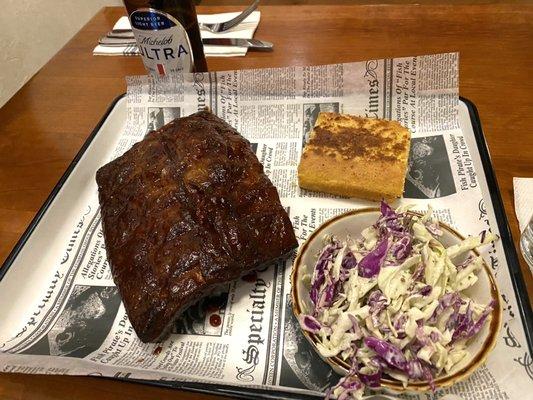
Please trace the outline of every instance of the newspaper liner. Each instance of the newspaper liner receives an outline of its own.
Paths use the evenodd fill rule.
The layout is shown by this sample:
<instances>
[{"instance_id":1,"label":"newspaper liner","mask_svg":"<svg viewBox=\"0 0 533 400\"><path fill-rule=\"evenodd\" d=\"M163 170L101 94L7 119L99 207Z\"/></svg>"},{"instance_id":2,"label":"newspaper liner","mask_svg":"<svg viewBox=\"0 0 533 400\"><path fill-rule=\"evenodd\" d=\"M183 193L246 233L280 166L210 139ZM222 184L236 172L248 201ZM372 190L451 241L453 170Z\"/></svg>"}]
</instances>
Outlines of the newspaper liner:
<instances>
[{"instance_id":1,"label":"newspaper liner","mask_svg":"<svg viewBox=\"0 0 533 400\"><path fill-rule=\"evenodd\" d=\"M157 81L145 76L127 78L128 121L111 159L120 155L151 130L157 129L174 118L187 115L207 107L231 124L250 141L267 174L278 189L282 203L287 208L300 243L323 221L347 210L376 204L306 191L297 186L296 167L303 147L319 111L332 111L398 120L412 131L412 141L405 195L396 205L413 202L419 211L431 204L438 218L462 232L474 235L485 229L498 231L488 192L480 161L472 132L461 131L458 115L458 53L442 54L320 66L216 72L165 78ZM169 338L164 343L144 344L139 341L129 323L106 261L96 190L86 200L87 207L80 210L70 239L51 271L47 291L21 290L20 298L9 300L28 303L27 313L8 314L8 324L0 324L0 372L107 376L157 380L201 382L320 395L339 378L314 352L301 334L290 307L290 260L228 285L227 289L191 308L175 325ZM468 379L446 390L407 398L434 399L448 392L466 399L524 399L533 385L532 365L501 241L481 252L497 277L504 304L503 328L497 345L487 362Z\"/></svg>"}]
</instances>

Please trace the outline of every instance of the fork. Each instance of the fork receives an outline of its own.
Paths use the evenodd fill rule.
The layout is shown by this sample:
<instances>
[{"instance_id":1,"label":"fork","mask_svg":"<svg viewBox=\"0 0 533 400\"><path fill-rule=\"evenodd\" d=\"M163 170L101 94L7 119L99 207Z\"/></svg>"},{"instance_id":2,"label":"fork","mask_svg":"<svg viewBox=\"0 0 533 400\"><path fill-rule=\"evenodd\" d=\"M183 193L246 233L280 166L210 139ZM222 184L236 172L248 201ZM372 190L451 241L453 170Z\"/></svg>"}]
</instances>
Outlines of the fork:
<instances>
[{"instance_id":1,"label":"fork","mask_svg":"<svg viewBox=\"0 0 533 400\"><path fill-rule=\"evenodd\" d=\"M200 30L201 29L207 30L213 33L217 33L226 31L239 24L251 14L257 7L260 1L261 0L255 0L251 5L244 10L238 15L232 19L224 22L218 23L199 23Z\"/></svg>"},{"instance_id":2,"label":"fork","mask_svg":"<svg viewBox=\"0 0 533 400\"><path fill-rule=\"evenodd\" d=\"M200 29L209 31L213 33L218 33L226 31L239 24L251 14L257 7L260 1L261 0L255 0L253 3L234 18L230 20L224 22L214 23L199 23ZM115 29L111 31L105 36L112 38L133 38L133 34L131 29Z\"/></svg>"}]
</instances>

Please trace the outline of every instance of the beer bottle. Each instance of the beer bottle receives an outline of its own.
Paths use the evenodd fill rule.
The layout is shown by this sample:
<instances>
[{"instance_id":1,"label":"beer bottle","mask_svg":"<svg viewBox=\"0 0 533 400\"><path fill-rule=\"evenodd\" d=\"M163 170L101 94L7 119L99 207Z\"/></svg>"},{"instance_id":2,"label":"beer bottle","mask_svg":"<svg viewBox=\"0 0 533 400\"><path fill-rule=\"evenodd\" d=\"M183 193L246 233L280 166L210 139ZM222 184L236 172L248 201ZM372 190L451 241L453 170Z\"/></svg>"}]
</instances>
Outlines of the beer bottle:
<instances>
[{"instance_id":1,"label":"beer bottle","mask_svg":"<svg viewBox=\"0 0 533 400\"><path fill-rule=\"evenodd\" d=\"M123 0L128 13L132 29L144 64L150 74L159 76L178 71L189 72L207 72L207 66L200 34L195 7L192 0Z\"/></svg>"}]
</instances>

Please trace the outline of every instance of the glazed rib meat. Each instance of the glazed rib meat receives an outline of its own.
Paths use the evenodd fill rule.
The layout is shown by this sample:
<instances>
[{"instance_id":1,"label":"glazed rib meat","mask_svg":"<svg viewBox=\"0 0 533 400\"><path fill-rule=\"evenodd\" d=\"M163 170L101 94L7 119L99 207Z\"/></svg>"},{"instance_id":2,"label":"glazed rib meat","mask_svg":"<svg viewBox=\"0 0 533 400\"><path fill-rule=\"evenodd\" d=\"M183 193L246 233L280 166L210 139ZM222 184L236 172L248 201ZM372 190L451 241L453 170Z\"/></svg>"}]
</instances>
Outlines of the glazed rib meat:
<instances>
[{"instance_id":1,"label":"glazed rib meat","mask_svg":"<svg viewBox=\"0 0 533 400\"><path fill-rule=\"evenodd\" d=\"M156 341L162 338L174 320L181 312L217 287L251 271L288 255L297 245L291 222L280 202L276 189L264 173L262 166L253 152L248 141L229 125L211 113L205 111L172 121L157 131L153 131L123 155L99 169L96 175L106 249L114 280L118 287L129 318L139 338L144 342Z\"/></svg>"}]
</instances>

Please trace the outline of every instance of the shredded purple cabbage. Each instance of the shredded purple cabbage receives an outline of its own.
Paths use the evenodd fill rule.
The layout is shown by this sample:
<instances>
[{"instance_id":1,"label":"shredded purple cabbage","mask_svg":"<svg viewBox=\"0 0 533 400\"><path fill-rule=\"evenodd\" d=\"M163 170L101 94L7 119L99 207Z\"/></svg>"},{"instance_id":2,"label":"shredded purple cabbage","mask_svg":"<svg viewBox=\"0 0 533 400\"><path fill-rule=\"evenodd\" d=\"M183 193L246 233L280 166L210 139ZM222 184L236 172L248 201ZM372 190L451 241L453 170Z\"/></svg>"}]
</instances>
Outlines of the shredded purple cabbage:
<instances>
[{"instance_id":1,"label":"shredded purple cabbage","mask_svg":"<svg viewBox=\"0 0 533 400\"><path fill-rule=\"evenodd\" d=\"M355 257L353 253L350 251L345 254L345 255L342 261L341 267L344 269L349 270L354 268L357 266L357 262Z\"/></svg>"},{"instance_id":2,"label":"shredded purple cabbage","mask_svg":"<svg viewBox=\"0 0 533 400\"><path fill-rule=\"evenodd\" d=\"M425 265L424 263L420 263L413 272L412 277L413 282L420 281L420 280L424 275L425 269Z\"/></svg>"},{"instance_id":3,"label":"shredded purple cabbage","mask_svg":"<svg viewBox=\"0 0 533 400\"><path fill-rule=\"evenodd\" d=\"M424 366L422 361L417 358L408 361L405 356L399 348L386 341L372 337L368 337L364 339L365 345L371 349L388 364L388 367L393 367L407 374L409 378L416 379L420 379L425 376Z\"/></svg>"},{"instance_id":4,"label":"shredded purple cabbage","mask_svg":"<svg viewBox=\"0 0 533 400\"><path fill-rule=\"evenodd\" d=\"M422 295L422 296L426 296L430 294L432 292L432 288L433 289L431 285L426 285L420 289L418 293Z\"/></svg>"},{"instance_id":5,"label":"shredded purple cabbage","mask_svg":"<svg viewBox=\"0 0 533 400\"><path fill-rule=\"evenodd\" d=\"M332 282L328 284L323 292L323 294L319 303L321 307L327 307L331 306L334 300L336 294L338 290L338 282Z\"/></svg>"},{"instance_id":6,"label":"shredded purple cabbage","mask_svg":"<svg viewBox=\"0 0 533 400\"><path fill-rule=\"evenodd\" d=\"M428 381L429 385L433 392L435 392L437 388L436 387L433 374L431 370L425 363L421 363L422 365L423 373L423 377Z\"/></svg>"},{"instance_id":7,"label":"shredded purple cabbage","mask_svg":"<svg viewBox=\"0 0 533 400\"><path fill-rule=\"evenodd\" d=\"M385 362L382 358L378 356L375 356L371 358L370 363L376 367L383 370L384 369L389 367L388 363Z\"/></svg>"},{"instance_id":8,"label":"shredded purple cabbage","mask_svg":"<svg viewBox=\"0 0 533 400\"><path fill-rule=\"evenodd\" d=\"M383 218L393 217L397 217L397 215L395 211L391 208L389 204L384 201L381 201L380 206L380 210Z\"/></svg>"},{"instance_id":9,"label":"shredded purple cabbage","mask_svg":"<svg viewBox=\"0 0 533 400\"><path fill-rule=\"evenodd\" d=\"M356 334L360 337L362 336L361 327L360 329L359 324L356 318L352 314L348 314L348 316L352 324L352 332Z\"/></svg>"},{"instance_id":10,"label":"shredded purple cabbage","mask_svg":"<svg viewBox=\"0 0 533 400\"><path fill-rule=\"evenodd\" d=\"M452 336L452 342L461 339L467 339L475 335L480 331L493 309L495 304L494 298L486 307L476 322L473 321L472 316L472 311L470 308L470 302L468 305L465 314L460 314L460 317L458 318L457 327L454 332Z\"/></svg>"},{"instance_id":11,"label":"shredded purple cabbage","mask_svg":"<svg viewBox=\"0 0 533 400\"><path fill-rule=\"evenodd\" d=\"M371 374L367 374L359 373L358 375L362 383L369 387L378 387L380 386L380 382L382 375L382 371L383 370L379 369L375 373Z\"/></svg>"},{"instance_id":12,"label":"shredded purple cabbage","mask_svg":"<svg viewBox=\"0 0 533 400\"><path fill-rule=\"evenodd\" d=\"M315 303L318 308L329 307L332 305L343 284L349 276L349 270L355 267L357 264L355 257L351 251L348 251L343 257L341 264L341 269L339 277L336 281L324 270L324 278L320 286L316 285L318 287L317 291L318 301L319 302ZM321 285L326 281L326 285L323 291L319 293ZM334 258L329 261L333 262ZM335 257L337 255L333 253Z\"/></svg>"},{"instance_id":13,"label":"shredded purple cabbage","mask_svg":"<svg viewBox=\"0 0 533 400\"><path fill-rule=\"evenodd\" d=\"M388 238L386 237L381 240L373 250L363 257L359 263L358 270L359 276L367 278L371 278L377 276L386 257L388 248Z\"/></svg>"},{"instance_id":14,"label":"shredded purple cabbage","mask_svg":"<svg viewBox=\"0 0 533 400\"><path fill-rule=\"evenodd\" d=\"M455 313L457 313L462 303L459 293L455 292L452 293L448 293L443 296L440 299L437 307L430 318L428 319L427 323L434 324L436 321L438 316L446 309L450 307L453 307Z\"/></svg>"},{"instance_id":15,"label":"shredded purple cabbage","mask_svg":"<svg viewBox=\"0 0 533 400\"><path fill-rule=\"evenodd\" d=\"M387 299L383 293L379 289L373 291L368 297L367 303L369 306L369 312L371 316L372 322L375 327L377 327L381 325L379 318L380 313L384 310L387 304Z\"/></svg>"},{"instance_id":16,"label":"shredded purple cabbage","mask_svg":"<svg viewBox=\"0 0 533 400\"><path fill-rule=\"evenodd\" d=\"M299 318L299 322L302 329L315 334L319 332L322 326L322 324L312 316L308 315L300 315Z\"/></svg>"},{"instance_id":17,"label":"shredded purple cabbage","mask_svg":"<svg viewBox=\"0 0 533 400\"><path fill-rule=\"evenodd\" d=\"M416 328L415 334L417 339L421 345L426 346L431 344L432 342L428 336L426 335L425 334L422 326L420 326Z\"/></svg>"},{"instance_id":18,"label":"shredded purple cabbage","mask_svg":"<svg viewBox=\"0 0 533 400\"><path fill-rule=\"evenodd\" d=\"M395 257L397 261L403 261L408 257L412 250L412 241L410 235L405 235L391 246L391 254Z\"/></svg>"},{"instance_id":19,"label":"shredded purple cabbage","mask_svg":"<svg viewBox=\"0 0 533 400\"><path fill-rule=\"evenodd\" d=\"M380 228L380 232L385 233L385 232L396 236L404 234L405 229L402 223L402 217L405 215L396 213L386 202L382 201L380 208L382 214L380 218L377 223L378 227Z\"/></svg>"},{"instance_id":20,"label":"shredded purple cabbage","mask_svg":"<svg viewBox=\"0 0 533 400\"><path fill-rule=\"evenodd\" d=\"M384 340L369 336L364 339L364 344L371 349L391 366L396 368L402 371L405 371L407 361L404 355L399 348Z\"/></svg>"},{"instance_id":21,"label":"shredded purple cabbage","mask_svg":"<svg viewBox=\"0 0 533 400\"><path fill-rule=\"evenodd\" d=\"M439 342L441 338L441 336L438 332L432 331L429 336L432 342L435 343Z\"/></svg>"},{"instance_id":22,"label":"shredded purple cabbage","mask_svg":"<svg viewBox=\"0 0 533 400\"><path fill-rule=\"evenodd\" d=\"M356 373L353 372L340 379L338 383L327 391L326 394L325 400L330 399L333 392L340 388L341 390L337 397L337 400L346 400L350 398L352 393L354 393L364 388L363 384Z\"/></svg>"},{"instance_id":23,"label":"shredded purple cabbage","mask_svg":"<svg viewBox=\"0 0 533 400\"><path fill-rule=\"evenodd\" d=\"M424 375L424 371L422 363L418 358L415 358L415 359L408 361L405 366L405 371L404 371L410 378L415 379L422 379Z\"/></svg>"},{"instance_id":24,"label":"shredded purple cabbage","mask_svg":"<svg viewBox=\"0 0 533 400\"><path fill-rule=\"evenodd\" d=\"M471 302L469 302L466 309L464 313L458 314L455 320L455 324L454 331L452 337L452 341L455 341L462 337L466 337L466 334L471 325L474 323L472 317L473 312L471 308Z\"/></svg>"},{"instance_id":25,"label":"shredded purple cabbage","mask_svg":"<svg viewBox=\"0 0 533 400\"><path fill-rule=\"evenodd\" d=\"M329 244L324 248L317 261L315 268L315 278L312 284L310 292L310 298L315 306L318 302L319 295L319 291L321 287L325 281L325 273L328 263L332 263L336 252L340 249L340 245L337 241Z\"/></svg>"},{"instance_id":26,"label":"shredded purple cabbage","mask_svg":"<svg viewBox=\"0 0 533 400\"><path fill-rule=\"evenodd\" d=\"M393 325L394 328L398 333L403 332L404 328L408 318L407 314L402 314L394 320Z\"/></svg>"}]
</instances>

